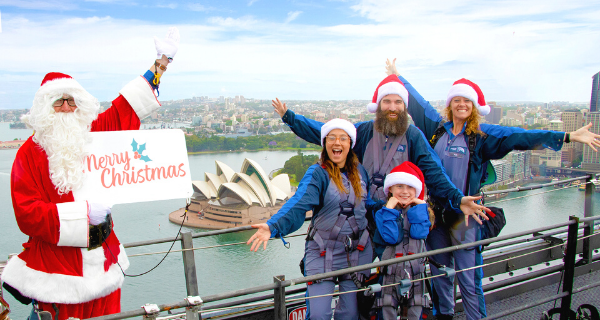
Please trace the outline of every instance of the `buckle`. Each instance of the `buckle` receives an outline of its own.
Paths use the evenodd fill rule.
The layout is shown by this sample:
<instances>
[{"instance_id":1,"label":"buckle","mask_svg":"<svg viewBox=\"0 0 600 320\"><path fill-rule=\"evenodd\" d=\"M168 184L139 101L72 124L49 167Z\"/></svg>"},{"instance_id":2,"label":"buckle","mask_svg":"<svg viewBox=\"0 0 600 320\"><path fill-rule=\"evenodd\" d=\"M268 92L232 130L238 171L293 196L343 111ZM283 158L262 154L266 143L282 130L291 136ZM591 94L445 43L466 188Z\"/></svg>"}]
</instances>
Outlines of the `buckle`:
<instances>
[{"instance_id":1,"label":"buckle","mask_svg":"<svg viewBox=\"0 0 600 320\"><path fill-rule=\"evenodd\" d=\"M351 204L346 200L339 202L340 210L340 214L347 215L345 216L350 217L354 215L354 205Z\"/></svg>"},{"instance_id":2,"label":"buckle","mask_svg":"<svg viewBox=\"0 0 600 320\"><path fill-rule=\"evenodd\" d=\"M322 257L325 256L326 252L326 250L324 250L320 252L320 256Z\"/></svg>"},{"instance_id":3,"label":"buckle","mask_svg":"<svg viewBox=\"0 0 600 320\"><path fill-rule=\"evenodd\" d=\"M363 251L365 247L364 246L359 244L358 246L357 244L357 250L362 251Z\"/></svg>"},{"instance_id":4,"label":"buckle","mask_svg":"<svg viewBox=\"0 0 600 320\"><path fill-rule=\"evenodd\" d=\"M371 180L371 183L379 188L384 186L385 175L382 175L378 173L374 173Z\"/></svg>"},{"instance_id":5,"label":"buckle","mask_svg":"<svg viewBox=\"0 0 600 320\"><path fill-rule=\"evenodd\" d=\"M396 253L395 257L397 258L402 257L403 257L403 253Z\"/></svg>"}]
</instances>

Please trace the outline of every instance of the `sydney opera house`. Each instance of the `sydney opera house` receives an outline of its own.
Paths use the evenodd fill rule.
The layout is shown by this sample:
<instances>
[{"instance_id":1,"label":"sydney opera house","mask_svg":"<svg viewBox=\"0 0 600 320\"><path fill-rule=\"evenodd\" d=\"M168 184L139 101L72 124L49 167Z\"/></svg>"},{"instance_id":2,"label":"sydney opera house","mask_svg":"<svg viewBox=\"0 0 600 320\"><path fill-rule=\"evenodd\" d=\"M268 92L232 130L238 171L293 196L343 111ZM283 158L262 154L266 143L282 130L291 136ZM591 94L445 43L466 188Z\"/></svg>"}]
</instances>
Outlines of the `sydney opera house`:
<instances>
[{"instance_id":1,"label":"sydney opera house","mask_svg":"<svg viewBox=\"0 0 600 320\"><path fill-rule=\"evenodd\" d=\"M220 161L215 161L216 167L216 173L205 172L205 181L193 181L194 194L188 213L190 217L185 224L189 226L213 229L220 229L265 222L291 197L292 193L289 179L287 174L281 174L271 179L264 171L261 166L251 159L245 158L240 171L236 172ZM175 219L179 216L174 213L170 215L170 220L176 223L181 223L181 218Z\"/></svg>"}]
</instances>

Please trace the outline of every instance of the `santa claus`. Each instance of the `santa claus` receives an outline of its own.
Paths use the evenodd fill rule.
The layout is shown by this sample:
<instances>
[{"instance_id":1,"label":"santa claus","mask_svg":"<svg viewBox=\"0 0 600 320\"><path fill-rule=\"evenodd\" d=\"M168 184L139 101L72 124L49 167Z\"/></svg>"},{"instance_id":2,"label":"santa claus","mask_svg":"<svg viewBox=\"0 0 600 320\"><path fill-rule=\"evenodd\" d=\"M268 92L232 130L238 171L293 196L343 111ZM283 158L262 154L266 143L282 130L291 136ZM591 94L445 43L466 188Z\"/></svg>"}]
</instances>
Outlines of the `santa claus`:
<instances>
[{"instance_id":1,"label":"santa claus","mask_svg":"<svg viewBox=\"0 0 600 320\"><path fill-rule=\"evenodd\" d=\"M34 134L23 144L16 155L11 174L11 191L14 210L19 229L30 238L23 246L24 250L9 261L1 276L5 288L20 301L27 304L33 301L32 319L38 318L40 312L50 312L53 319L86 318L120 312L120 289L124 281L123 270L128 269L129 263L123 247L112 230L111 209L107 205L74 200L72 191L82 186L84 146L89 140L89 131L138 130L141 120L160 107L156 94L160 78L177 51L179 40L179 31L172 27L163 41L156 39L157 59L146 73L127 84L105 112L99 114L99 102L71 77L61 73L48 73L44 78L36 94L30 111L21 120L34 130Z\"/></svg>"}]
</instances>

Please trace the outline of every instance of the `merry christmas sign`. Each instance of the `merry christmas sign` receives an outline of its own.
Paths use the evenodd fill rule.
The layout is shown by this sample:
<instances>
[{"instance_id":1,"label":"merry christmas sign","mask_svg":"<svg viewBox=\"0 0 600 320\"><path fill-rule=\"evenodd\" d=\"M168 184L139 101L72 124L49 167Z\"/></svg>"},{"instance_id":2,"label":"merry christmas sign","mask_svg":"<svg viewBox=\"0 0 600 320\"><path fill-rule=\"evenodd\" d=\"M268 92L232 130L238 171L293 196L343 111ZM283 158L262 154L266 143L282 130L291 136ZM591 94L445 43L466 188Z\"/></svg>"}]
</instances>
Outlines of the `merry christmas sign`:
<instances>
[{"instance_id":1,"label":"merry christmas sign","mask_svg":"<svg viewBox=\"0 0 600 320\"><path fill-rule=\"evenodd\" d=\"M171 199L188 198L192 196L193 192L185 139L183 131L176 129L170 130L148 130L97 132L91 133L93 140L86 148L88 155L84 160L85 181L82 188L73 192L76 201L83 200L111 205L115 204L141 202Z\"/></svg>"}]
</instances>

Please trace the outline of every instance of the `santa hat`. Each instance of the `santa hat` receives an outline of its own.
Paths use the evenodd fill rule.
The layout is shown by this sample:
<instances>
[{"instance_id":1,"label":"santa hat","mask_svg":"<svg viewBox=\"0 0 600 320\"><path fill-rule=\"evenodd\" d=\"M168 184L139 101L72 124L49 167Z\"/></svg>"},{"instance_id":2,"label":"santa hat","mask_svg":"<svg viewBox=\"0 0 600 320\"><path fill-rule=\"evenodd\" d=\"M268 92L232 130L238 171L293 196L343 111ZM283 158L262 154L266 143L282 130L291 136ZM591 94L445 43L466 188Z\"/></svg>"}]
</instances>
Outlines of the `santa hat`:
<instances>
[{"instance_id":1,"label":"santa hat","mask_svg":"<svg viewBox=\"0 0 600 320\"><path fill-rule=\"evenodd\" d=\"M400 184L404 184L412 187L416 189L416 193L419 199L423 200L425 187L424 182L424 177L422 172L416 165L409 161L406 161L401 164L395 167L386 177L384 183L384 193L387 194L390 187L394 185Z\"/></svg>"},{"instance_id":2,"label":"santa hat","mask_svg":"<svg viewBox=\"0 0 600 320\"><path fill-rule=\"evenodd\" d=\"M481 90L478 85L469 80L463 78L456 81L451 88L449 93L447 97L446 106L449 106L451 100L455 97L460 96L468 99L472 101L477 108L480 115L484 116L490 113L490 107L486 104L484 96Z\"/></svg>"},{"instance_id":3,"label":"santa hat","mask_svg":"<svg viewBox=\"0 0 600 320\"><path fill-rule=\"evenodd\" d=\"M352 147L354 147L356 140L356 129L354 125L348 121L343 119L336 118L331 120L324 124L321 128L321 144L323 147L323 141L330 132L335 129L341 129L345 131L349 135L351 142Z\"/></svg>"},{"instance_id":4,"label":"santa hat","mask_svg":"<svg viewBox=\"0 0 600 320\"><path fill-rule=\"evenodd\" d=\"M45 75L40 87L35 95L32 107L29 113L23 116L21 120L37 131L36 124L41 119L54 112L52 108L52 103L57 99L61 98L63 94L67 94L71 96L75 99L79 113L84 113L89 115L93 119L95 119L100 106L97 100L88 92L75 80L70 76L66 74L56 72L52 72Z\"/></svg>"},{"instance_id":5,"label":"santa hat","mask_svg":"<svg viewBox=\"0 0 600 320\"><path fill-rule=\"evenodd\" d=\"M379 103L386 95L395 94L399 95L403 100L405 105L407 105L409 96L407 89L405 88L403 84L396 75L390 75L382 80L375 91L373 96L372 103L367 104L367 108L370 113L376 113Z\"/></svg>"}]
</instances>

